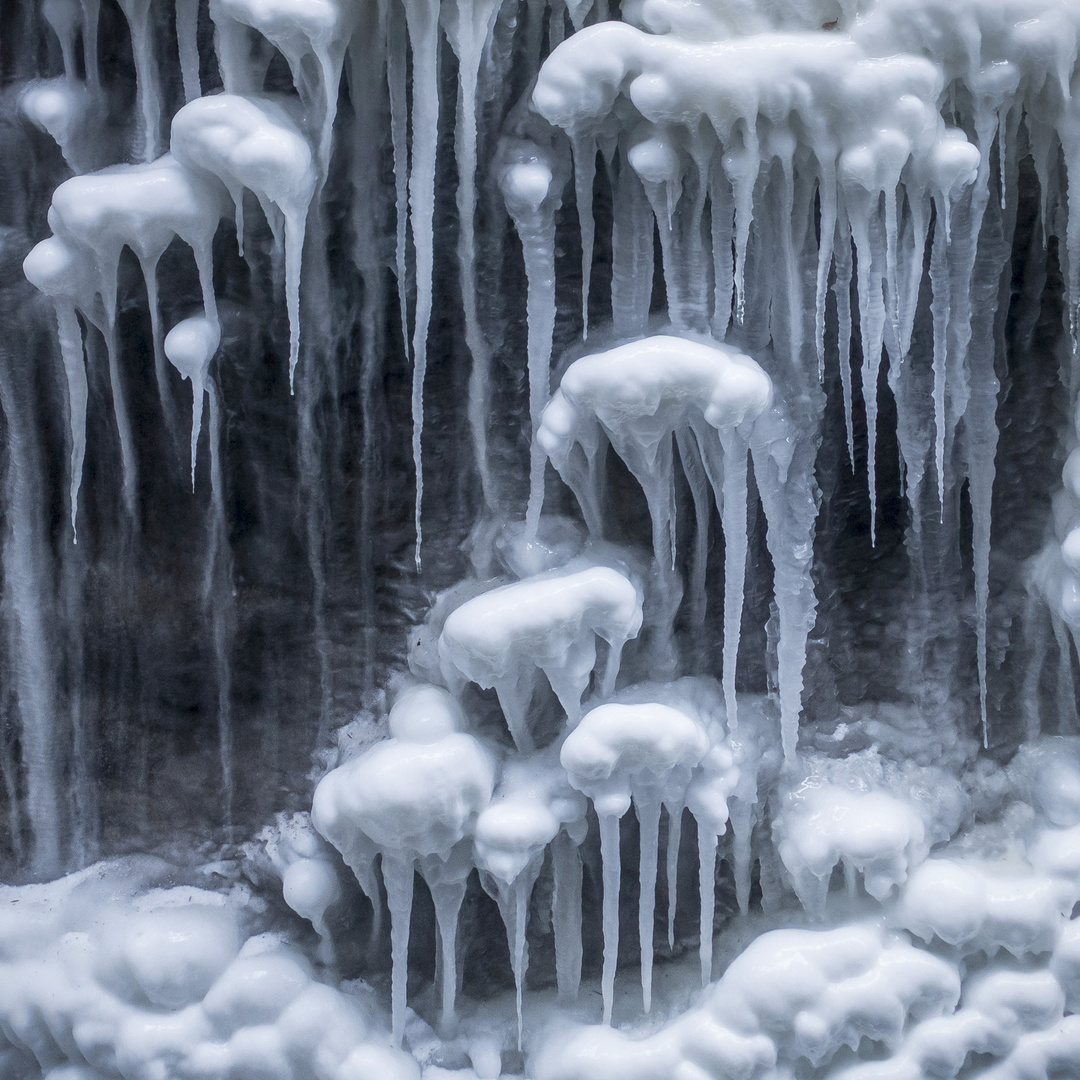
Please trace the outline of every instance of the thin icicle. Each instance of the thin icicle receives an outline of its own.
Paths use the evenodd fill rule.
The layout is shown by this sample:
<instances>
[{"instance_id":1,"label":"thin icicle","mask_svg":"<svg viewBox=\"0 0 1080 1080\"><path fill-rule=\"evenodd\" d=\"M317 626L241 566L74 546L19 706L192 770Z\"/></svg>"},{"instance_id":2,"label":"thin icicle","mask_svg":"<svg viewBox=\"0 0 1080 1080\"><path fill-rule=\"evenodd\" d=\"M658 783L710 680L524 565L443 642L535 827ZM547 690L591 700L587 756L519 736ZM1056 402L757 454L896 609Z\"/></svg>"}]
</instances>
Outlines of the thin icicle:
<instances>
[{"instance_id":1,"label":"thin icicle","mask_svg":"<svg viewBox=\"0 0 1080 1080\"><path fill-rule=\"evenodd\" d=\"M738 727L735 682L740 641L748 545L747 524L747 468L748 446L745 439L732 429L719 432L724 451L723 476L723 498L721 508L721 523L725 541L723 686L729 729L733 734Z\"/></svg>"},{"instance_id":2,"label":"thin icicle","mask_svg":"<svg viewBox=\"0 0 1080 1080\"><path fill-rule=\"evenodd\" d=\"M200 65L197 38L199 7L199 0L176 0L175 5L176 31L183 86L186 102L201 96Z\"/></svg>"},{"instance_id":3,"label":"thin icicle","mask_svg":"<svg viewBox=\"0 0 1080 1080\"><path fill-rule=\"evenodd\" d=\"M951 316L950 291L950 277L948 269L948 240L944 223L943 200L936 200L937 216L931 250L930 277L933 295L931 307L933 318L933 388L935 439L935 460L940 519L944 521L944 493L945 489L944 458L946 435L946 379L948 328Z\"/></svg>"},{"instance_id":4,"label":"thin icicle","mask_svg":"<svg viewBox=\"0 0 1080 1080\"><path fill-rule=\"evenodd\" d=\"M466 889L466 879L439 880L436 875L426 874L435 910L440 943L441 991L441 1030L450 1036L456 1028L456 1012L457 966L456 947L458 920Z\"/></svg>"},{"instance_id":5,"label":"thin icicle","mask_svg":"<svg viewBox=\"0 0 1080 1080\"><path fill-rule=\"evenodd\" d=\"M155 34L151 22L151 0L117 0L129 24L136 75L137 106L142 118L140 160L151 161L159 156L159 133L161 117L161 91L154 49Z\"/></svg>"},{"instance_id":6,"label":"thin icicle","mask_svg":"<svg viewBox=\"0 0 1080 1080\"><path fill-rule=\"evenodd\" d=\"M391 944L392 964L391 983L392 1039L395 1046L401 1047L405 1023L409 937L413 898L413 885L414 867L412 858L390 856L384 853L382 859L382 872L391 919Z\"/></svg>"},{"instance_id":7,"label":"thin icicle","mask_svg":"<svg viewBox=\"0 0 1080 1080\"><path fill-rule=\"evenodd\" d=\"M556 314L555 281L555 212L561 201L562 178L555 179L556 163L538 148L523 144L519 149L520 159L504 169L501 179L503 195L521 241L528 285L527 296L529 400L532 437L530 444L530 487L526 518L526 535L535 537L543 501L546 454L535 437L550 393L550 362Z\"/></svg>"},{"instance_id":8,"label":"thin icicle","mask_svg":"<svg viewBox=\"0 0 1080 1080\"><path fill-rule=\"evenodd\" d=\"M734 223L731 185L721 169L714 165L711 176L709 190L711 241L713 261L714 291L714 307L711 325L714 336L719 340L725 339L732 314L732 301L734 286L733 232Z\"/></svg>"},{"instance_id":9,"label":"thin icicle","mask_svg":"<svg viewBox=\"0 0 1080 1080\"><path fill-rule=\"evenodd\" d=\"M841 217L838 227L839 231L835 262L834 295L837 309L838 331L838 360L842 389L849 466L854 470L854 460L853 395L850 351L852 332L851 292L852 270L851 237L846 218Z\"/></svg>"},{"instance_id":10,"label":"thin icicle","mask_svg":"<svg viewBox=\"0 0 1080 1080\"><path fill-rule=\"evenodd\" d=\"M133 521L136 515L137 493L137 471L133 433L120 371L113 313L107 308L106 319L99 328L103 335L106 347L111 395L121 453L122 473L122 497L125 510Z\"/></svg>"},{"instance_id":11,"label":"thin icicle","mask_svg":"<svg viewBox=\"0 0 1080 1080\"><path fill-rule=\"evenodd\" d=\"M589 296L595 236L595 223L593 211L593 188L595 176L596 142L591 136L578 134L571 139L573 155L575 189L578 217L580 225L582 283L581 288L581 304L583 328L582 336L587 342L589 325Z\"/></svg>"},{"instance_id":12,"label":"thin icicle","mask_svg":"<svg viewBox=\"0 0 1080 1080\"><path fill-rule=\"evenodd\" d=\"M691 491L695 522L695 540L691 562L689 588L690 620L692 625L701 626L704 621L707 603L706 580L710 514L711 510L708 488L708 480L696 441L686 432L676 430L675 437L684 474Z\"/></svg>"},{"instance_id":13,"label":"thin icicle","mask_svg":"<svg viewBox=\"0 0 1080 1080\"><path fill-rule=\"evenodd\" d=\"M395 184L396 228L395 261L398 301L403 343L407 360L410 352L410 336L408 328L407 269L408 184L409 168L407 97L407 35L401 10L393 0L382 0L384 31L387 41L387 79L388 83Z\"/></svg>"},{"instance_id":14,"label":"thin icicle","mask_svg":"<svg viewBox=\"0 0 1080 1080\"><path fill-rule=\"evenodd\" d=\"M639 797L633 800L639 822L640 850L639 873L639 916L638 920L640 955L640 972L644 1012L651 1012L652 994L653 954L655 899L658 863L658 846L660 811L660 800L651 796Z\"/></svg>"},{"instance_id":15,"label":"thin icicle","mask_svg":"<svg viewBox=\"0 0 1080 1080\"><path fill-rule=\"evenodd\" d=\"M55 303L61 353L67 386L69 429L71 441L69 464L69 497L73 542L77 544L77 521L78 499L82 476L86 445L86 417L88 390L82 335L74 305L57 298Z\"/></svg>"},{"instance_id":16,"label":"thin icicle","mask_svg":"<svg viewBox=\"0 0 1080 1080\"><path fill-rule=\"evenodd\" d=\"M819 159L820 174L818 188L820 211L820 241L818 251L815 302L815 341L817 353L819 381L823 381L825 372L825 352L824 347L826 302L829 276L832 263L837 217L837 195L835 161L831 156L824 154Z\"/></svg>"},{"instance_id":17,"label":"thin icicle","mask_svg":"<svg viewBox=\"0 0 1080 1080\"><path fill-rule=\"evenodd\" d=\"M193 394L191 436L191 483L193 492L195 487L197 452L209 366L220 342L220 329L216 322L202 316L185 319L171 330L164 342L164 353L183 378L191 381Z\"/></svg>"},{"instance_id":18,"label":"thin icicle","mask_svg":"<svg viewBox=\"0 0 1080 1080\"><path fill-rule=\"evenodd\" d=\"M715 863L717 847L717 837L703 823L698 824L700 918L699 941L699 952L702 987L708 986L712 978L713 934L713 917L715 905Z\"/></svg>"},{"instance_id":19,"label":"thin icicle","mask_svg":"<svg viewBox=\"0 0 1080 1080\"><path fill-rule=\"evenodd\" d=\"M615 189L612 234L612 277L611 296L614 330L617 337L631 337L643 335L647 329L654 274L654 235L653 216L640 179L625 160L620 161Z\"/></svg>"},{"instance_id":20,"label":"thin icicle","mask_svg":"<svg viewBox=\"0 0 1080 1080\"><path fill-rule=\"evenodd\" d=\"M465 339L472 359L467 410L477 467L486 504L492 510L495 505L495 493L488 460L487 431L491 353L480 323L477 292L475 223L477 150L477 86L480 63L500 6L493 0L459 0L458 4L444 4L442 11L449 41L459 60L457 119L455 130L455 159L458 173L457 206L459 225L457 249L465 324Z\"/></svg>"},{"instance_id":21,"label":"thin icicle","mask_svg":"<svg viewBox=\"0 0 1080 1080\"><path fill-rule=\"evenodd\" d=\"M612 814L598 814L601 848L603 888L602 911L603 951L602 985L603 1007L603 1024L611 1025L614 987L619 947L619 899L621 879L620 840L620 819Z\"/></svg>"},{"instance_id":22,"label":"thin icicle","mask_svg":"<svg viewBox=\"0 0 1080 1080\"><path fill-rule=\"evenodd\" d=\"M438 77L439 0L410 0L405 9L412 54L411 166L409 176L409 207L415 254L416 305L412 342L413 364L412 397L412 444L415 475L415 496L414 519L416 539L415 559L417 571L421 570L423 480L422 437L424 422L423 392L427 366L427 342L433 299L435 176L438 139L439 102Z\"/></svg>"},{"instance_id":23,"label":"thin icicle","mask_svg":"<svg viewBox=\"0 0 1080 1080\"><path fill-rule=\"evenodd\" d=\"M175 441L179 430L176 406L167 375L167 363L163 348L158 293L157 259L139 259L146 286L151 325L156 380L161 400L166 429L170 437Z\"/></svg>"},{"instance_id":24,"label":"thin icicle","mask_svg":"<svg viewBox=\"0 0 1080 1080\"><path fill-rule=\"evenodd\" d=\"M582 913L581 909L582 869L578 846L563 829L552 843L552 862L554 883L552 903L552 916L555 950L556 974L559 997L564 1001L576 1000L580 985L582 957Z\"/></svg>"},{"instance_id":25,"label":"thin icicle","mask_svg":"<svg viewBox=\"0 0 1080 1080\"><path fill-rule=\"evenodd\" d=\"M668 805L668 834L666 858L667 898L667 937L669 951L673 951L675 942L675 921L677 906L678 876L678 862L681 843L683 807L680 805L676 807Z\"/></svg>"}]
</instances>

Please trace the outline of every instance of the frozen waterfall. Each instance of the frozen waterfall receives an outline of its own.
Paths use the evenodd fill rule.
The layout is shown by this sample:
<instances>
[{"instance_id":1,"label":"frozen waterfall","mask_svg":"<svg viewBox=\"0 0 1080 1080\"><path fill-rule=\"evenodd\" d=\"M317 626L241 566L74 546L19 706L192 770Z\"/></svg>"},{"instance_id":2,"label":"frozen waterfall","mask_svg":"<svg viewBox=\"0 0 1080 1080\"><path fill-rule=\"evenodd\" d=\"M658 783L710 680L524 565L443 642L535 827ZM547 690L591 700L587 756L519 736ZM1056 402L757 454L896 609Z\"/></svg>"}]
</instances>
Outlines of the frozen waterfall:
<instances>
[{"instance_id":1,"label":"frozen waterfall","mask_svg":"<svg viewBox=\"0 0 1080 1080\"><path fill-rule=\"evenodd\" d=\"M1080 176L1080 8L1074 0L26 0L0 14L0 806L0 1080L1049 1080L1080 1075Z\"/></svg>"}]
</instances>

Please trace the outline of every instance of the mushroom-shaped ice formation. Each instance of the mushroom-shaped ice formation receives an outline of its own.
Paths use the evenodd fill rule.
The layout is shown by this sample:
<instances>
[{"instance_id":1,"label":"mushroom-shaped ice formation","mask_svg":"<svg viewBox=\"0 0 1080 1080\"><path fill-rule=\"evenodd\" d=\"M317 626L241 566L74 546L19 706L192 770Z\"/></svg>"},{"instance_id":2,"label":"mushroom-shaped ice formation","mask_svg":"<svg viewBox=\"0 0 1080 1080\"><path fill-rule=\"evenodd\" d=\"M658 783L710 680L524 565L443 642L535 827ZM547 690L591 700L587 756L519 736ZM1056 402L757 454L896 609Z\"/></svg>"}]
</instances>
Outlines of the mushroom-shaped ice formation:
<instances>
[{"instance_id":1,"label":"mushroom-shaped ice formation","mask_svg":"<svg viewBox=\"0 0 1080 1080\"><path fill-rule=\"evenodd\" d=\"M306 108L314 113L319 131L319 161L324 176L329 160L332 134L345 51L357 19L358 4L345 0L213 0L211 11L217 32L218 52L226 92L242 93L255 88L250 85L248 53L242 27L254 28L280 51L288 63L294 84Z\"/></svg>"},{"instance_id":2,"label":"mushroom-shaped ice formation","mask_svg":"<svg viewBox=\"0 0 1080 1080\"><path fill-rule=\"evenodd\" d=\"M527 721L538 669L544 673L571 723L576 720L596 661L596 637L604 639L610 647L599 693L610 695L617 679L624 643L638 634L642 621L641 592L622 572L608 566L574 562L561 570L545 573L485 592L456 608L446 620L439 641L439 656L444 678L453 686L469 680L486 689L494 687L516 747L524 752L533 749L533 739Z\"/></svg>"},{"instance_id":3,"label":"mushroom-shaped ice formation","mask_svg":"<svg viewBox=\"0 0 1080 1080\"><path fill-rule=\"evenodd\" d=\"M806 1062L818 1069L844 1047L856 1048L863 1037L891 1044L899 1041L908 1023L951 1012L960 994L960 980L953 965L871 924L857 924L824 931L776 930L759 935L730 965L722 977L702 997L699 1004L653 1034L641 1039L606 1027L581 1027L560 1040L551 1040L529 1064L536 1080L679 1080L684 1077L718 1078L766 1075L780 1063Z\"/></svg>"},{"instance_id":4,"label":"mushroom-shaped ice formation","mask_svg":"<svg viewBox=\"0 0 1080 1080\"><path fill-rule=\"evenodd\" d=\"M966 954L982 952L992 956L1003 948L1018 958L1051 952L1064 922L1058 882L1015 861L988 862L969 858L934 857L927 860L909 878L892 917L897 924L928 943L936 938Z\"/></svg>"},{"instance_id":5,"label":"mushroom-shaped ice formation","mask_svg":"<svg viewBox=\"0 0 1080 1080\"><path fill-rule=\"evenodd\" d=\"M872 749L839 759L806 755L801 778L790 777L773 824L779 856L805 909L816 917L823 914L833 868L839 863L844 866L849 892L854 892L860 872L867 894L883 902L929 854L930 848L954 835L968 810L968 802L958 782L942 769L883 761Z\"/></svg>"},{"instance_id":6,"label":"mushroom-shaped ice formation","mask_svg":"<svg viewBox=\"0 0 1080 1080\"><path fill-rule=\"evenodd\" d=\"M725 543L724 685L729 717L735 727L735 671L742 611L747 543L747 464L749 445L743 425L755 419L771 403L772 381L755 361L732 347L660 334L575 360L564 373L559 387L545 409L536 438L568 486L574 491L592 535L602 536L603 463L609 443L643 488L651 517L653 551L663 580L669 579L675 563L674 441L693 494L698 534L691 593L703 598L709 510L707 484L720 511ZM679 600L669 585L669 607ZM675 611L664 613L669 624Z\"/></svg>"},{"instance_id":7,"label":"mushroom-shaped ice formation","mask_svg":"<svg viewBox=\"0 0 1080 1080\"><path fill-rule=\"evenodd\" d=\"M94 105L98 103L95 93L89 86L63 77L34 80L24 86L19 95L18 104L20 112L38 128L52 137L72 171L78 173L100 161L100 152L96 147L95 136L101 137L94 123Z\"/></svg>"},{"instance_id":8,"label":"mushroom-shaped ice formation","mask_svg":"<svg viewBox=\"0 0 1080 1080\"><path fill-rule=\"evenodd\" d=\"M586 834L586 803L581 794L572 787L553 747L535 756L507 760L493 798L477 819L474 840L477 866L484 886L496 899L506 928L515 981L519 1047L522 1029L522 993L528 962L526 927L529 901L548 846L552 846L554 877L553 918L559 991L565 996L576 995L581 969L581 867L577 848Z\"/></svg>"},{"instance_id":9,"label":"mushroom-shaped ice formation","mask_svg":"<svg viewBox=\"0 0 1080 1080\"><path fill-rule=\"evenodd\" d=\"M459 707L446 691L432 686L418 686L402 693L388 717L391 737L329 772L320 782L314 794L311 819L318 832L339 850L373 904L380 902L372 867L374 856L379 853L392 923L392 1008L394 1039L400 1044L405 1019L407 960L414 871L418 868L432 892L442 944L444 1022L452 1024L456 983L456 928L467 877L473 865L472 838L477 818L492 798L496 773L494 757L478 740L462 731L463 719Z\"/></svg>"},{"instance_id":10,"label":"mushroom-shaped ice formation","mask_svg":"<svg viewBox=\"0 0 1080 1080\"><path fill-rule=\"evenodd\" d=\"M619 935L618 916L621 873L619 822L633 801L640 821L641 844L639 922L641 941L641 981L646 1012L651 1009L652 943L660 811L662 804L682 809L693 770L709 749L709 739L701 719L660 702L628 704L609 703L590 710L564 740L559 757L572 785L592 799L599 821L603 870L603 913L604 961L602 981L605 1023L610 1023Z\"/></svg>"},{"instance_id":11,"label":"mushroom-shaped ice formation","mask_svg":"<svg viewBox=\"0 0 1080 1080\"><path fill-rule=\"evenodd\" d=\"M224 93L195 99L179 110L173 118L171 151L188 166L215 175L228 189L235 207L238 243L243 251L243 193L246 188L256 196L279 243L284 235L286 299L290 328L290 386L298 359L300 338L299 305L301 266L307 215L317 185L317 172L310 144L285 103L268 98Z\"/></svg>"}]
</instances>

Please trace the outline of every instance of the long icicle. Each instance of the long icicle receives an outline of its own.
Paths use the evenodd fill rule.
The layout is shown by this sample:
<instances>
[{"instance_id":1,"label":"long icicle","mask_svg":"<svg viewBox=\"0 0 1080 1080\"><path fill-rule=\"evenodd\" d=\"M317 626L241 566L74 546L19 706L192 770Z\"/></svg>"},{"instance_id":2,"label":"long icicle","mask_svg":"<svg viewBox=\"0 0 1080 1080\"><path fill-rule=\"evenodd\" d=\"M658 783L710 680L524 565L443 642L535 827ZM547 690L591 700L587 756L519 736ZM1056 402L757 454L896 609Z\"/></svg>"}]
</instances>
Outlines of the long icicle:
<instances>
[{"instance_id":1,"label":"long icicle","mask_svg":"<svg viewBox=\"0 0 1080 1080\"><path fill-rule=\"evenodd\" d=\"M713 946L713 916L715 904L715 863L717 847L717 837L700 821L698 827L700 922L699 951L702 987L707 986L711 981Z\"/></svg>"},{"instance_id":2,"label":"long icicle","mask_svg":"<svg viewBox=\"0 0 1080 1080\"><path fill-rule=\"evenodd\" d=\"M423 480L422 437L424 422L423 392L427 366L427 343L433 296L435 174L438 138L439 103L438 72L439 0L410 0L405 9L412 52L412 157L409 178L409 206L416 262L416 303L412 343L413 361L412 404L413 427L412 444L416 478L414 519L416 539L415 559L417 571L421 570Z\"/></svg>"},{"instance_id":3,"label":"long icicle","mask_svg":"<svg viewBox=\"0 0 1080 1080\"><path fill-rule=\"evenodd\" d=\"M634 803L639 822L640 849L639 868L639 922L640 972L644 1012L651 1012L652 998L653 948L655 902L658 862L658 845L660 810L660 800L650 795L634 799Z\"/></svg>"},{"instance_id":4,"label":"long icicle","mask_svg":"<svg viewBox=\"0 0 1080 1080\"><path fill-rule=\"evenodd\" d=\"M603 1023L610 1026L612 1017L614 987L619 947L619 899L621 879L620 832L620 819L611 813L598 815L601 847L603 890L602 907L603 951L602 986L603 1008Z\"/></svg>"},{"instance_id":5,"label":"long icicle","mask_svg":"<svg viewBox=\"0 0 1080 1080\"><path fill-rule=\"evenodd\" d=\"M560 1000L571 1001L577 998L580 984L582 956L582 918L581 907L582 867L578 846L563 830L552 843L553 890L552 907L557 984Z\"/></svg>"}]
</instances>

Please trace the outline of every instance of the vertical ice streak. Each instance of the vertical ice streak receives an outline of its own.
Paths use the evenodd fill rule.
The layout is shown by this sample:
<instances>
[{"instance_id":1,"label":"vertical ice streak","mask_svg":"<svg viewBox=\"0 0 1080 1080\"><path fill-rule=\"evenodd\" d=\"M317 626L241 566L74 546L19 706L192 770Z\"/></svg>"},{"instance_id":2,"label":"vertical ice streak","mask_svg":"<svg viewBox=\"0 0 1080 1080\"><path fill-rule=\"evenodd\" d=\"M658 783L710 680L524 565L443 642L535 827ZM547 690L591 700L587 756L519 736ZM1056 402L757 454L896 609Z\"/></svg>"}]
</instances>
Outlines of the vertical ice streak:
<instances>
[{"instance_id":1,"label":"vertical ice streak","mask_svg":"<svg viewBox=\"0 0 1080 1080\"><path fill-rule=\"evenodd\" d=\"M681 843L683 806L667 805L668 817L668 833L666 859L667 897L667 938L669 951L674 950L675 938L675 921L677 906L678 876L678 860Z\"/></svg>"},{"instance_id":2,"label":"vertical ice streak","mask_svg":"<svg viewBox=\"0 0 1080 1080\"><path fill-rule=\"evenodd\" d=\"M223 796L222 815L227 830L232 828L235 799L235 758L231 703L232 675L229 657L233 595L222 463L223 459L221 409L218 391L213 379L208 379L206 388L209 396L211 477L211 513L203 594L204 605L209 608L217 690L217 720Z\"/></svg>"},{"instance_id":3,"label":"vertical ice streak","mask_svg":"<svg viewBox=\"0 0 1080 1080\"><path fill-rule=\"evenodd\" d=\"M199 5L199 0L176 0L175 7L176 34L185 100L190 101L201 96L200 63L197 40Z\"/></svg>"},{"instance_id":4,"label":"vertical ice streak","mask_svg":"<svg viewBox=\"0 0 1080 1080\"><path fill-rule=\"evenodd\" d=\"M554 936L557 985L560 999L564 1001L576 1000L580 986L582 955L582 914L581 909L582 867L578 846L563 830L552 843L552 860L554 883L552 906L552 917Z\"/></svg>"},{"instance_id":5,"label":"vertical ice streak","mask_svg":"<svg viewBox=\"0 0 1080 1080\"><path fill-rule=\"evenodd\" d=\"M704 988L711 982L713 947L713 917L715 905L715 863L717 847L717 836L701 821L698 826L700 920L699 941L699 953L701 972L701 983Z\"/></svg>"},{"instance_id":6,"label":"vertical ice streak","mask_svg":"<svg viewBox=\"0 0 1080 1080\"><path fill-rule=\"evenodd\" d=\"M7 433L6 506L3 539L3 604L14 662L14 695L21 724L19 734L25 779L25 807L31 833L31 872L47 880L61 871L61 830L56 730L55 659L52 654L50 627L49 570L44 561L45 549L40 494L43 486L36 435L27 421L32 417L32 388L20 382L26 367L14 359L7 344L0 342L0 403Z\"/></svg>"},{"instance_id":7,"label":"vertical ice streak","mask_svg":"<svg viewBox=\"0 0 1080 1080\"><path fill-rule=\"evenodd\" d=\"M166 429L171 439L177 440L179 428L176 405L168 379L167 364L164 352L160 322L160 312L158 294L158 258L139 259L147 291L155 369L155 376L161 401Z\"/></svg>"},{"instance_id":8,"label":"vertical ice streak","mask_svg":"<svg viewBox=\"0 0 1080 1080\"><path fill-rule=\"evenodd\" d=\"M409 940L413 895L414 866L411 858L384 854L382 858L382 872L391 919L392 989L392 1038L395 1046L401 1047L405 1021Z\"/></svg>"},{"instance_id":9,"label":"vertical ice streak","mask_svg":"<svg viewBox=\"0 0 1080 1080\"><path fill-rule=\"evenodd\" d=\"M639 913L638 920L640 955L640 972L644 1012L651 1012L652 999L653 947L655 902L658 862L658 846L660 811L660 801L651 794L637 797L634 802L639 822L640 848L639 879Z\"/></svg>"},{"instance_id":10,"label":"vertical ice streak","mask_svg":"<svg viewBox=\"0 0 1080 1080\"><path fill-rule=\"evenodd\" d=\"M613 814L598 814L601 848L603 889L602 908L603 952L602 985L603 1007L603 1024L611 1025L614 987L619 947L619 899L621 879L620 840L620 819Z\"/></svg>"},{"instance_id":11,"label":"vertical ice streak","mask_svg":"<svg viewBox=\"0 0 1080 1080\"><path fill-rule=\"evenodd\" d=\"M414 517L416 540L416 570L421 569L423 480L422 439L424 420L423 392L427 366L427 343L433 296L435 177L439 114L438 70L439 0L409 0L404 6L412 51L412 111L411 167L409 174L409 207L415 253L416 304L412 342L413 364L412 399L413 434L412 439L413 458L416 479Z\"/></svg>"}]
</instances>

